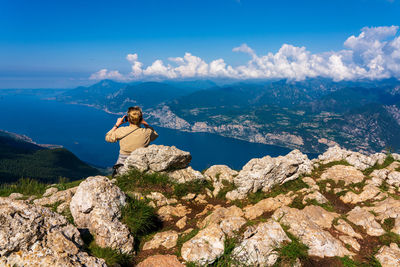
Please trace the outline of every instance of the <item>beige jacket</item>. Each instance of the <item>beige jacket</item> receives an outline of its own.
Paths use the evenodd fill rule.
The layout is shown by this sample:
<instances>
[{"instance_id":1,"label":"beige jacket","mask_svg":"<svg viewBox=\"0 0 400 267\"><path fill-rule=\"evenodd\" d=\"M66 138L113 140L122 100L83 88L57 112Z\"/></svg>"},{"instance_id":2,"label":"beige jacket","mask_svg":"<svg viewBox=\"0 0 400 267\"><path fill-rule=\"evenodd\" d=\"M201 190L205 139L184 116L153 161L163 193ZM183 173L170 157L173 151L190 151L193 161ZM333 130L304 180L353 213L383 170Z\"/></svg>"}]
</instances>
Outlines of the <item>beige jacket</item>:
<instances>
[{"instance_id":1,"label":"beige jacket","mask_svg":"<svg viewBox=\"0 0 400 267\"><path fill-rule=\"evenodd\" d=\"M148 146L150 142L155 140L158 136L157 132L149 128L141 128L135 125L131 125L126 127L120 127L115 130L110 130L106 135L105 140L108 142L116 142L120 139L120 154L129 154L136 149L142 147ZM123 138L126 134L127 137ZM133 133L127 135L131 132ZM136 130L134 132L131 131Z\"/></svg>"}]
</instances>

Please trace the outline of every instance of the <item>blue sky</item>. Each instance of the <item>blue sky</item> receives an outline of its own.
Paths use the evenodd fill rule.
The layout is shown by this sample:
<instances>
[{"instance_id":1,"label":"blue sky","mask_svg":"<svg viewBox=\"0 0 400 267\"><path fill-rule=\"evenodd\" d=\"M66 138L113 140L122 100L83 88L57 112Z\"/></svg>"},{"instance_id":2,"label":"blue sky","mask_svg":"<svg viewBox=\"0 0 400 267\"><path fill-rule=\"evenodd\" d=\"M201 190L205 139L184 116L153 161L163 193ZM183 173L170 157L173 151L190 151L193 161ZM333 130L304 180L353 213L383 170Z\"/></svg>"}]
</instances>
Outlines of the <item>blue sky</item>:
<instances>
[{"instance_id":1,"label":"blue sky","mask_svg":"<svg viewBox=\"0 0 400 267\"><path fill-rule=\"evenodd\" d=\"M93 75L103 68L105 77L115 77L122 80L140 79L159 76L165 78L198 78L217 77L216 72L198 70L192 74L168 66L168 58L182 58L172 64L183 64L192 66L191 60L199 58L208 65L204 68L209 68L212 61L222 59L226 65L235 69L225 75L250 78L261 73L249 65L262 64L273 59L266 59L261 63L256 62L269 52L277 54L285 43L295 47L304 47L310 55L319 55L326 52L343 50L345 41L351 36L359 36L364 27L371 27L400 25L400 1L374 0L297 1L281 0L272 1L236 0L128 1L61 1L0 0L0 88L36 88L41 87L52 88L73 87L78 85L92 83L102 75ZM341 72L332 78L349 79L356 77L385 77L389 75L396 76L397 68L393 68L384 73L360 72L355 71L353 76L344 76ZM387 50L386 38L393 42L389 47L394 47L398 32L394 28L379 40L382 44L383 50ZM314 70L295 70L296 74L287 73L282 76L295 79L309 77ZM135 76L129 75L133 62L139 62L141 66L140 75ZM144 71L158 59L162 60L163 65ZM346 67L353 66L343 53L339 53ZM347 49L360 52L360 42ZM127 61L127 54L137 54L138 59ZM244 44L247 49L237 49L238 53L231 50ZM273 68L271 76L261 77L280 77ZM197 58L184 57L186 51ZM294 52L284 52L285 57L289 53L302 54L298 50ZM118 75L108 75L109 71L117 71ZM236 69L240 65L247 66L247 69ZM328 72L320 70L318 74L324 75ZM255 51L255 58L250 51ZM386 29L380 29L379 34ZM377 36L376 31L371 36ZM393 66L397 61L388 65Z\"/></svg>"}]
</instances>

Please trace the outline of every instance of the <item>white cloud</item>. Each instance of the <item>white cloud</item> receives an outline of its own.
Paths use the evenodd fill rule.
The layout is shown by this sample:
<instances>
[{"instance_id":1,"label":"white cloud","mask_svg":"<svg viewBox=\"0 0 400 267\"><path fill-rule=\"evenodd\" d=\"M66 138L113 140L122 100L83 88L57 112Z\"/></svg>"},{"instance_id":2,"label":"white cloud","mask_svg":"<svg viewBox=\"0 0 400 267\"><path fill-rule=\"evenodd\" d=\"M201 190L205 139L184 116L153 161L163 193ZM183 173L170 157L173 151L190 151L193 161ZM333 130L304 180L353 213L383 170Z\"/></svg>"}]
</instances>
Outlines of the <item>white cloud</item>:
<instances>
[{"instance_id":1,"label":"white cloud","mask_svg":"<svg viewBox=\"0 0 400 267\"><path fill-rule=\"evenodd\" d=\"M106 69L102 69L97 72L92 74L89 78L89 79L94 80L113 79L111 80L123 80L125 79L123 75L119 73L120 72L116 70L110 71Z\"/></svg>"},{"instance_id":2,"label":"white cloud","mask_svg":"<svg viewBox=\"0 0 400 267\"><path fill-rule=\"evenodd\" d=\"M90 79L102 79L133 80L159 78L173 79L180 78L195 78L218 77L238 79L286 78L293 80L302 80L312 77L328 77L337 81L342 80L348 80L365 78L370 79L376 79L392 77L400 78L400 36L396 36L399 30L399 26L389 26L385 27L364 27L358 36L351 36L345 41L344 50L313 54L304 47L298 47L288 44L283 44L277 52L258 56L255 51L246 44L233 48L233 52L247 53L251 58L246 64L235 67L230 66L222 59L217 59L207 63L202 59L189 53L185 53L184 57L169 58L170 64L166 64L160 59L154 61L150 66L144 67L137 54L128 54L126 58L131 64L132 71L124 76L117 71L110 71L103 69L91 75Z\"/></svg>"}]
</instances>

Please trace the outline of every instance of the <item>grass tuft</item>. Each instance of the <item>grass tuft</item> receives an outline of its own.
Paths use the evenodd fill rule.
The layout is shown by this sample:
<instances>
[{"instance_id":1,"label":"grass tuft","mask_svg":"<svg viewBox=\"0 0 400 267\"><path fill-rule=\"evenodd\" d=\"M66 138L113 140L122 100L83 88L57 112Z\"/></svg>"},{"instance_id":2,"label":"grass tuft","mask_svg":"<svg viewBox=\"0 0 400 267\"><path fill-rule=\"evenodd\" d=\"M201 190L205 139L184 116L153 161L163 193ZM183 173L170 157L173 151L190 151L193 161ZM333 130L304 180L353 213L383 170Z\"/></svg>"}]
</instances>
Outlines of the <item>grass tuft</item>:
<instances>
[{"instance_id":1,"label":"grass tuft","mask_svg":"<svg viewBox=\"0 0 400 267\"><path fill-rule=\"evenodd\" d=\"M393 227L394 227L395 223L395 219L393 218L386 218L383 223L382 227L385 231L390 232Z\"/></svg>"},{"instance_id":2,"label":"grass tuft","mask_svg":"<svg viewBox=\"0 0 400 267\"><path fill-rule=\"evenodd\" d=\"M117 250L110 248L104 248L100 247L96 244L94 239L92 235L86 230L82 230L81 235L84 242L84 249L90 254L96 257L101 258L105 260L108 266L120 266L125 267L132 266L132 256L127 254L121 253Z\"/></svg>"},{"instance_id":3,"label":"grass tuft","mask_svg":"<svg viewBox=\"0 0 400 267\"><path fill-rule=\"evenodd\" d=\"M400 246L400 235L397 234L392 232L388 232L383 235L379 236L379 240L381 243L381 244L389 246L391 243L395 243Z\"/></svg>"},{"instance_id":4,"label":"grass tuft","mask_svg":"<svg viewBox=\"0 0 400 267\"><path fill-rule=\"evenodd\" d=\"M199 231L201 231L197 228L195 229L194 229L190 232L185 235L180 235L178 238L176 248L177 246L177 256L181 257L181 249L184 243L188 241L198 234Z\"/></svg>"},{"instance_id":5,"label":"grass tuft","mask_svg":"<svg viewBox=\"0 0 400 267\"><path fill-rule=\"evenodd\" d=\"M126 224L132 234L136 238L140 238L152 232L156 231L162 227L162 223L156 213L154 208L148 205L146 201L133 199L127 197L127 203L122 209L122 222Z\"/></svg>"},{"instance_id":6,"label":"grass tuft","mask_svg":"<svg viewBox=\"0 0 400 267\"><path fill-rule=\"evenodd\" d=\"M208 266L219 267L227 267L240 265L235 259L231 257L231 255L234 249L238 243L238 239L234 237L230 238L229 237L225 239L224 246L224 252L222 256L218 258L215 262Z\"/></svg>"},{"instance_id":7,"label":"grass tuft","mask_svg":"<svg viewBox=\"0 0 400 267\"><path fill-rule=\"evenodd\" d=\"M308 246L300 242L298 238L293 235L289 232L288 231L288 226L284 225L282 225L282 227L286 233L287 235L291 240L291 242L281 247L276 249L276 250L279 254L279 256L278 260L275 264L275 266L281 266L281 263L287 263L291 264L288 266L291 266L295 263L296 259L305 260L308 258Z\"/></svg>"}]
</instances>

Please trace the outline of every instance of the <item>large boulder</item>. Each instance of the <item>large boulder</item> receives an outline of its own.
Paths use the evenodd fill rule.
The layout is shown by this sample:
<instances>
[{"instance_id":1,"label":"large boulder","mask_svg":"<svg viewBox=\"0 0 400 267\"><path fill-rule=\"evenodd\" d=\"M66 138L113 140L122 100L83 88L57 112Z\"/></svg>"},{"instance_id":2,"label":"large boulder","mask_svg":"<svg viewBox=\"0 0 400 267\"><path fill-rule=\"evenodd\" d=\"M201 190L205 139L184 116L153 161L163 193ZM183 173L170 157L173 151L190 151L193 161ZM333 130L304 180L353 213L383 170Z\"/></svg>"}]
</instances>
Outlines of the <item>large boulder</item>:
<instances>
[{"instance_id":1,"label":"large boulder","mask_svg":"<svg viewBox=\"0 0 400 267\"><path fill-rule=\"evenodd\" d=\"M325 164L336 161L340 161L345 160L349 163L355 167L360 170L364 170L376 164L382 164L387 156L383 153L376 153L369 156L363 154L358 152L355 152L340 148L339 146L333 146L335 147L330 147L327 151L318 157L319 163Z\"/></svg>"},{"instance_id":2,"label":"large boulder","mask_svg":"<svg viewBox=\"0 0 400 267\"><path fill-rule=\"evenodd\" d=\"M130 234L128 227L119 221L121 214L121 209L126 203L126 197L119 187L113 184L107 177L101 176L94 176L88 178L79 185L71 201L70 206L71 213L74 219L75 224L80 228L87 228L94 237L97 244L102 247L110 247L125 253L129 253L133 251L133 238Z\"/></svg>"},{"instance_id":3,"label":"large boulder","mask_svg":"<svg viewBox=\"0 0 400 267\"><path fill-rule=\"evenodd\" d=\"M10 198L0 198L0 266L94 266L106 266L104 260L90 256L82 249L83 243L79 231L62 216L52 211L48 208L28 204L27 202L9 199Z\"/></svg>"},{"instance_id":4,"label":"large boulder","mask_svg":"<svg viewBox=\"0 0 400 267\"><path fill-rule=\"evenodd\" d=\"M279 255L276 249L280 247L285 242L291 242L291 241L282 228L280 224L270 218L267 222L261 223L256 227L251 226L245 231L243 241L233 250L232 255L233 258L246 266L273 266L278 259Z\"/></svg>"},{"instance_id":5,"label":"large boulder","mask_svg":"<svg viewBox=\"0 0 400 267\"><path fill-rule=\"evenodd\" d=\"M170 171L178 169L182 169L188 166L192 158L189 152L182 151L174 146L155 145L151 145L147 147L139 148L132 152L130 156L126 160L123 166L119 170L119 174L123 174L129 171L129 169L134 168L139 170L143 172L150 171L160 172L165 171Z\"/></svg>"},{"instance_id":6,"label":"large boulder","mask_svg":"<svg viewBox=\"0 0 400 267\"><path fill-rule=\"evenodd\" d=\"M246 197L247 193L252 192L256 192L261 189L262 191L267 192L275 185L284 183L291 180L297 179L302 174L310 173L312 170L312 163L305 154L303 154L298 150L294 150L285 156L281 156L274 158L268 156L253 159L248 162L234 179L234 183L238 189L236 189L227 193L226 197L231 200L238 199L242 199Z\"/></svg>"}]
</instances>

